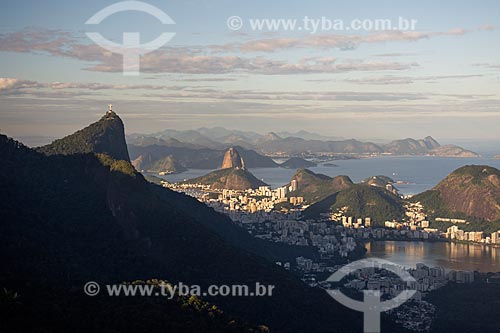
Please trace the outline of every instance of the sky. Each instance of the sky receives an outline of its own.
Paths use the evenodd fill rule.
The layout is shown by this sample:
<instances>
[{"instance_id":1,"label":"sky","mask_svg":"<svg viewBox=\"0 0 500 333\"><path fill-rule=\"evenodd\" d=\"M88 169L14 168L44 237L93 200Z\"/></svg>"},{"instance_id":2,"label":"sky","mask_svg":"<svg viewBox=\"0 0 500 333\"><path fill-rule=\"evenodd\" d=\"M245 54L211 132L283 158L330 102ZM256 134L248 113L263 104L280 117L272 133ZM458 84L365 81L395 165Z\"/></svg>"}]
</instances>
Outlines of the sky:
<instances>
[{"instance_id":1,"label":"sky","mask_svg":"<svg viewBox=\"0 0 500 333\"><path fill-rule=\"evenodd\" d=\"M95 25L84 24L103 8L120 2L107 0L67 1L1 0L0 9L0 132L14 137L33 136L62 137L98 119L107 109L109 103L124 121L127 133L151 133L166 129L188 129L222 126L227 128L260 132L305 130L329 136L377 140L431 136L446 141L457 139L500 140L497 125L500 121L500 1L301 1L151 0L145 2L172 19L174 24L162 24L161 20L149 13L133 10L114 13ZM163 33L174 34L163 46L140 56L137 76L124 75L122 50L103 48L86 35L90 32L98 33L108 40L122 45L124 33L137 33L141 44L153 41ZM256 20L274 20L280 24L294 22L294 26L275 25L256 27ZM376 20L390 21L391 27L374 28ZM413 29L398 25L414 21ZM335 23L335 29L329 29L328 22ZM353 22L366 24L354 26Z\"/></svg>"}]
</instances>

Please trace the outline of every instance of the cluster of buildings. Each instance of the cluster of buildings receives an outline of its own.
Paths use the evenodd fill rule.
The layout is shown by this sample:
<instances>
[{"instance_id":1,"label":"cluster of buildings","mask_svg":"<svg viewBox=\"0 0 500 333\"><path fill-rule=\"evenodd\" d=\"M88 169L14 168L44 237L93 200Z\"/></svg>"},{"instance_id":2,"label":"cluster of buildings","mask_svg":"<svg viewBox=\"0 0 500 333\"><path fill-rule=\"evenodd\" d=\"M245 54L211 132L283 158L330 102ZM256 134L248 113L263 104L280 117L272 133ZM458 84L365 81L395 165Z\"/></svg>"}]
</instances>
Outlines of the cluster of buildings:
<instances>
[{"instance_id":1,"label":"cluster of buildings","mask_svg":"<svg viewBox=\"0 0 500 333\"><path fill-rule=\"evenodd\" d=\"M467 223L467 221L463 219L447 218L438 217L434 219L436 220L434 221L439 222L449 222L454 224L461 223L459 224L463 224Z\"/></svg>"},{"instance_id":2,"label":"cluster of buildings","mask_svg":"<svg viewBox=\"0 0 500 333\"><path fill-rule=\"evenodd\" d=\"M250 189L248 190L231 190L225 189L219 194L217 198L212 198L208 200L208 203L218 203L225 207L226 210L231 211L241 211L253 214L259 211L270 212L280 203L287 202L286 193L286 187L283 187L272 190L267 186L262 186L255 190Z\"/></svg>"},{"instance_id":3,"label":"cluster of buildings","mask_svg":"<svg viewBox=\"0 0 500 333\"><path fill-rule=\"evenodd\" d=\"M484 237L484 233L481 231L473 231L467 232L458 228L458 226L455 225L448 228L445 235L447 239L454 240L473 242L487 244L500 244L500 231L498 231L491 233L490 237Z\"/></svg>"},{"instance_id":4,"label":"cluster of buildings","mask_svg":"<svg viewBox=\"0 0 500 333\"><path fill-rule=\"evenodd\" d=\"M438 233L438 229L429 228L429 222L425 213L423 205L419 202L413 203L409 202L404 205L405 211L405 219L402 221L385 221L383 225L387 228L396 229L400 230L403 229L415 232L414 234L417 235L420 233L414 231L422 231L425 233L431 233L433 234Z\"/></svg>"},{"instance_id":5,"label":"cluster of buildings","mask_svg":"<svg viewBox=\"0 0 500 333\"><path fill-rule=\"evenodd\" d=\"M419 202L405 204L405 219L402 221L385 221L382 228L374 228L373 222L370 217L357 218L350 216L346 216L347 207L344 207L337 211L330 214L330 220L341 223L344 228L349 229L356 229L356 231L350 231L354 238L359 238L366 239L370 238L379 239L405 239L428 240L445 239L494 245L500 245L500 230L492 233L488 238L482 231L473 231L467 232L461 229L456 225L449 227L445 233L436 228L430 228L428 219L424 211L424 206ZM468 224L467 220L454 218L438 217L434 221L457 224Z\"/></svg>"},{"instance_id":6,"label":"cluster of buildings","mask_svg":"<svg viewBox=\"0 0 500 333\"><path fill-rule=\"evenodd\" d=\"M417 290L413 298L419 300L428 292L444 287L448 282L465 283L470 283L474 282L474 271L450 271L446 272L444 268L438 267L429 267L422 263L418 263L414 269L408 269L402 266L391 264L382 264L377 267L370 267L359 270L352 274L355 277L345 284L344 287L353 288L359 290L379 290L381 294L391 298L395 296L405 289ZM397 274L398 272L402 273L407 271L416 281L404 282Z\"/></svg>"},{"instance_id":7,"label":"cluster of buildings","mask_svg":"<svg viewBox=\"0 0 500 333\"><path fill-rule=\"evenodd\" d=\"M277 188L273 190L268 186L261 186L257 189L239 190L235 190L225 189L216 191L211 189L209 185L195 184L175 184L165 183L162 185L173 190L193 196L215 209L215 210L226 214L234 221L245 223L257 223L269 220L277 220L298 219L300 210L304 202L304 198L300 196L293 196L287 197L288 192L297 191L297 182L292 180L291 185ZM281 204L288 204L295 208L287 209L285 213L279 212L275 209Z\"/></svg>"},{"instance_id":8,"label":"cluster of buildings","mask_svg":"<svg viewBox=\"0 0 500 333\"><path fill-rule=\"evenodd\" d=\"M370 228L353 229L355 228L345 228L347 234L350 235L356 239L361 239L368 240L372 239L379 240L436 240L443 239L441 232L435 229L416 230L400 229L374 228L368 229ZM339 227L343 228L342 226Z\"/></svg>"},{"instance_id":9,"label":"cluster of buildings","mask_svg":"<svg viewBox=\"0 0 500 333\"><path fill-rule=\"evenodd\" d=\"M418 239L422 240L437 239L441 238L441 232L437 229L429 228L429 223L423 211L423 206L419 203L409 203L405 205L405 211L406 219L403 221L384 221L384 228L377 228L370 217L359 217L345 216L349 207L343 207L336 212L330 213L330 220L341 224L343 228L355 238L364 239L368 239L372 238L377 239Z\"/></svg>"},{"instance_id":10,"label":"cluster of buildings","mask_svg":"<svg viewBox=\"0 0 500 333\"><path fill-rule=\"evenodd\" d=\"M406 218L402 221L385 221L384 225L386 228L399 229L407 229L412 231L429 228L429 223L423 209L423 205L419 202L415 203L409 203L405 204L405 214ZM335 212L330 213L330 220L337 222L341 222L345 228L368 228L372 227L372 221L370 217L358 218L350 216L346 216L346 213L349 207L344 207Z\"/></svg>"},{"instance_id":11,"label":"cluster of buildings","mask_svg":"<svg viewBox=\"0 0 500 333\"><path fill-rule=\"evenodd\" d=\"M423 205L419 202L413 203L409 202L404 205L405 211L406 220L404 225L409 227L412 230L427 228L429 227L429 222L425 213L424 214L424 209Z\"/></svg>"},{"instance_id":12,"label":"cluster of buildings","mask_svg":"<svg viewBox=\"0 0 500 333\"><path fill-rule=\"evenodd\" d=\"M350 216L346 216L348 207L342 207L336 212L330 213L330 220L338 223L342 223L343 228L352 228L356 229L361 228L369 228L372 226L370 217L361 218L357 218Z\"/></svg>"},{"instance_id":13,"label":"cluster of buildings","mask_svg":"<svg viewBox=\"0 0 500 333\"><path fill-rule=\"evenodd\" d=\"M241 224L251 234L255 237L269 241L298 246L310 246L315 247L322 259L327 260L337 257L348 257L351 252L355 251L358 245L353 237L343 232L343 227L329 224L323 222L319 223L313 223L295 220L275 220L272 222L266 222L258 224Z\"/></svg>"},{"instance_id":14,"label":"cluster of buildings","mask_svg":"<svg viewBox=\"0 0 500 333\"><path fill-rule=\"evenodd\" d=\"M333 273L337 268L337 266L329 266L324 262L316 262L311 259L306 258L302 256L296 258L296 268L303 272L302 280L311 286L317 286L316 275L318 273L328 272Z\"/></svg>"}]
</instances>

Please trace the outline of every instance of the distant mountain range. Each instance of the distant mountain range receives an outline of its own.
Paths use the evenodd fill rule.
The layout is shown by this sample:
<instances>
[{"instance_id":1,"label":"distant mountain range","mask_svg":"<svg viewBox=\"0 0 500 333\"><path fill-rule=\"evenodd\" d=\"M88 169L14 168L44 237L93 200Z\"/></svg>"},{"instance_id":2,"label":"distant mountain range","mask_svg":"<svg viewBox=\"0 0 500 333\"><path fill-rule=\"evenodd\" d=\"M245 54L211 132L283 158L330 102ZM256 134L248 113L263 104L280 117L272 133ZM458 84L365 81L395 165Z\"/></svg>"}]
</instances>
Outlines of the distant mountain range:
<instances>
[{"instance_id":1,"label":"distant mountain range","mask_svg":"<svg viewBox=\"0 0 500 333\"><path fill-rule=\"evenodd\" d=\"M333 154L332 157L344 158L361 157L369 155L417 156L462 157L478 157L479 155L473 152L454 145L441 146L435 139L429 137L419 140L410 139L398 140L382 145L369 142L363 142L352 139L339 141L311 139L307 139L299 137L284 137L272 132L265 135L261 135L253 132L233 131L218 127L211 129L204 128L197 130L182 131L172 130L167 130L149 135L135 134L127 136L128 146L133 165L139 170L154 172L163 171L171 173L180 171L184 169L215 169L219 167L225 152L230 146L238 150L247 163L247 168L271 167L300 168L313 166L313 162L305 160L302 157L320 156L324 154ZM291 157L290 161L279 165L268 156L287 156ZM310 133L302 131L298 133L307 138L316 137ZM166 168L170 165L175 165L175 168ZM163 162L168 156L168 163Z\"/></svg>"},{"instance_id":2,"label":"distant mountain range","mask_svg":"<svg viewBox=\"0 0 500 333\"><path fill-rule=\"evenodd\" d=\"M218 150L209 148L190 148L177 146L161 145L157 145L137 146L129 144L128 146L133 165L140 171L151 171L156 172L155 168L152 167L156 162L170 155L173 161L184 168L197 169L215 169L220 168L227 148ZM269 157L261 155L252 150L248 150L240 146L235 146L234 149L238 151L245 161L247 168L272 167L277 167L280 165L275 162ZM165 171L175 171L173 170L162 170Z\"/></svg>"},{"instance_id":3,"label":"distant mountain range","mask_svg":"<svg viewBox=\"0 0 500 333\"><path fill-rule=\"evenodd\" d=\"M189 168L207 168L214 166L214 161L195 162L187 156L193 151L205 152L210 151L210 155L218 159L231 146L238 147L243 154L243 150L256 154L272 156L304 157L312 155L331 154L353 156L379 155L408 156L472 157L478 157L478 154L455 145L449 145L441 146L436 140L429 136L423 139L417 140L411 138L393 141L387 144L378 144L360 141L354 139L346 140L337 140L303 131L295 133L276 133L272 132L262 135L254 132L234 131L219 127L211 129L205 128L185 131L167 130L149 135L139 134L128 135L127 139L133 160L143 154L151 153L152 149L159 158L164 158L165 153L160 153L161 148L147 148L148 146L178 148L173 157L179 161L182 166ZM254 163L249 160L248 168L257 167L277 167L278 165L270 161ZM181 147L191 151L181 151Z\"/></svg>"},{"instance_id":4,"label":"distant mountain range","mask_svg":"<svg viewBox=\"0 0 500 333\"><path fill-rule=\"evenodd\" d=\"M299 155L307 153L327 153L357 155L368 155L372 154L381 155L409 155L453 157L478 157L479 155L475 153L453 145L442 146L435 140L431 136L421 140L408 139L393 141L387 144L382 145L369 142L364 142L352 139L351 140L333 141L308 140L294 137L278 138L274 137L273 140L268 140L259 142L254 145L254 149L259 152L270 155L280 153L284 153L290 155Z\"/></svg>"}]
</instances>

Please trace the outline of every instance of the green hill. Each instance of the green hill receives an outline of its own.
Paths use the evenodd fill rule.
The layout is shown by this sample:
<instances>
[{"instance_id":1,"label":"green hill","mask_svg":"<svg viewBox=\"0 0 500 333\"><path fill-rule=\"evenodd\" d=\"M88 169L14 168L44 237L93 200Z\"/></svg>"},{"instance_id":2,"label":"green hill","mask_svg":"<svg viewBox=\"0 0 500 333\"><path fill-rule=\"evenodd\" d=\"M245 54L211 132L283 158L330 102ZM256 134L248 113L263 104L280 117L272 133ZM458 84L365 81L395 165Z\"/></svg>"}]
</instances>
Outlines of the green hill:
<instances>
[{"instance_id":1,"label":"green hill","mask_svg":"<svg viewBox=\"0 0 500 333\"><path fill-rule=\"evenodd\" d=\"M313 162L305 160L305 159L298 157L292 157L286 161L281 164L280 163L280 167L291 169L304 168L313 167L317 166L317 164Z\"/></svg>"},{"instance_id":2,"label":"green hill","mask_svg":"<svg viewBox=\"0 0 500 333\"><path fill-rule=\"evenodd\" d=\"M182 166L171 154L163 158L156 160L152 160L151 155L142 155L135 160L131 162L137 170L144 170L148 172L156 172L179 173L188 170Z\"/></svg>"},{"instance_id":3,"label":"green hill","mask_svg":"<svg viewBox=\"0 0 500 333\"><path fill-rule=\"evenodd\" d=\"M459 168L450 174L431 190L422 193L413 197L411 200L415 202L420 201L431 216L452 217L470 217L487 221L493 221L500 220L500 170L489 166L477 165L470 165Z\"/></svg>"},{"instance_id":4,"label":"green hill","mask_svg":"<svg viewBox=\"0 0 500 333\"><path fill-rule=\"evenodd\" d=\"M168 155L168 156L153 163L149 170L149 171L156 172L178 173L188 170L182 166L172 155Z\"/></svg>"},{"instance_id":5,"label":"green hill","mask_svg":"<svg viewBox=\"0 0 500 333\"><path fill-rule=\"evenodd\" d=\"M124 126L122 121L115 112L109 111L98 121L85 128L63 138L56 140L50 144L39 148L37 150L47 155L51 155L60 154L67 155L79 153L104 153L115 159L130 161L129 155L125 141Z\"/></svg>"},{"instance_id":6,"label":"green hill","mask_svg":"<svg viewBox=\"0 0 500 333\"><path fill-rule=\"evenodd\" d=\"M304 212L304 217L309 218L317 217L321 213L325 213L335 209L335 211L344 207L348 207L346 215L358 218L370 217L375 224L382 225L386 220L401 219L404 215L404 211L401 201L397 196L382 188L363 184L355 184L316 203L307 208Z\"/></svg>"},{"instance_id":7,"label":"green hill","mask_svg":"<svg viewBox=\"0 0 500 333\"><path fill-rule=\"evenodd\" d=\"M300 196L304 197L305 201L309 203L314 203L319 201L334 193L346 188L350 187L353 183L349 177L345 176L337 176L333 178L322 174L317 174L307 169L298 169L291 179L291 182L295 180L297 184L297 190L289 193L290 196Z\"/></svg>"},{"instance_id":8,"label":"green hill","mask_svg":"<svg viewBox=\"0 0 500 333\"><path fill-rule=\"evenodd\" d=\"M446 157L480 157L477 153L467 150L455 145L449 145L441 146L434 138L427 136L426 138L418 140L409 138L400 140L393 141L383 146L385 152L395 155L424 155Z\"/></svg>"},{"instance_id":9,"label":"green hill","mask_svg":"<svg viewBox=\"0 0 500 333\"><path fill-rule=\"evenodd\" d=\"M206 175L188 180L182 183L210 185L210 189L228 189L239 190L254 189L260 186L266 186L267 184L257 178L251 173L248 170L240 168L226 168L224 169L216 170Z\"/></svg>"},{"instance_id":10,"label":"green hill","mask_svg":"<svg viewBox=\"0 0 500 333\"><path fill-rule=\"evenodd\" d=\"M393 184L396 182L395 181L389 177L381 175L377 175L379 176L373 176L365 179L361 182L368 185L380 187L384 188L387 186L385 185Z\"/></svg>"}]
</instances>

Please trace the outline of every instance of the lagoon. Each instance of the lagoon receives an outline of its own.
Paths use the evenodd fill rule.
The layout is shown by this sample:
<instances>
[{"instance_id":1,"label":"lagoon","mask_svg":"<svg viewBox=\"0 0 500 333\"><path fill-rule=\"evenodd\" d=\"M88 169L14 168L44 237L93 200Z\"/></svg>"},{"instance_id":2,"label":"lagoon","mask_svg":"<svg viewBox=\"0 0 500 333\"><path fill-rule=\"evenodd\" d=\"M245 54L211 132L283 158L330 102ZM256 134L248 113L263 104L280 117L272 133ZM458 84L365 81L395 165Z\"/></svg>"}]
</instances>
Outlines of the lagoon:
<instances>
[{"instance_id":1,"label":"lagoon","mask_svg":"<svg viewBox=\"0 0 500 333\"><path fill-rule=\"evenodd\" d=\"M500 272L500 249L490 246L475 244L467 244L447 242L398 241L373 241L365 244L367 251L366 256L384 259L409 268L415 268L417 263L423 263L430 267L438 266L450 270L460 270L469 271L476 270L482 272Z\"/></svg>"}]
</instances>

